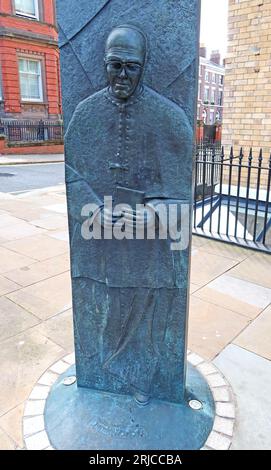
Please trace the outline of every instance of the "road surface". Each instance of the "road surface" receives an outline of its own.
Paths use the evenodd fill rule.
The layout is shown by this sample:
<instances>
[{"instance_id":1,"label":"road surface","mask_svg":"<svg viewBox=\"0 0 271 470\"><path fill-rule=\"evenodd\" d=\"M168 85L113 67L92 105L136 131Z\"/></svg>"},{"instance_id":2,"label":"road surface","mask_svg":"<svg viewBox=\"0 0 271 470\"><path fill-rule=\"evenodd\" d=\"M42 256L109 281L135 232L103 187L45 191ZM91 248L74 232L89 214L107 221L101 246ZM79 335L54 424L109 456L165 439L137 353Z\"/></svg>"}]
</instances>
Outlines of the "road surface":
<instances>
[{"instance_id":1,"label":"road surface","mask_svg":"<svg viewBox=\"0 0 271 470\"><path fill-rule=\"evenodd\" d=\"M54 163L52 164L36 164L22 165L0 166L0 192L8 193L12 193L28 191L34 189L39 189L52 186L56 186L64 183L64 163Z\"/></svg>"}]
</instances>

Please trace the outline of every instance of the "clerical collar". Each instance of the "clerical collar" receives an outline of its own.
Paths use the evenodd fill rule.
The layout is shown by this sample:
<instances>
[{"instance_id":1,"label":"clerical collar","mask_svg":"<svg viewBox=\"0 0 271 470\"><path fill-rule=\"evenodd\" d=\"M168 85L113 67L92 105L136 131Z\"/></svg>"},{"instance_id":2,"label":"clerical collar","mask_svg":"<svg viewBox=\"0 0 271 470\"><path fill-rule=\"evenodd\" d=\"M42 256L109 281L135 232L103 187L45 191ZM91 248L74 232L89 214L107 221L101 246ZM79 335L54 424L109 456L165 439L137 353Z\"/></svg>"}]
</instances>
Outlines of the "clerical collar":
<instances>
[{"instance_id":1,"label":"clerical collar","mask_svg":"<svg viewBox=\"0 0 271 470\"><path fill-rule=\"evenodd\" d=\"M106 98L110 100L114 105L119 106L128 106L133 104L140 100L143 95L144 91L144 87L142 84L130 98L126 100L122 100L115 97L111 91L109 86L108 89L107 87L105 94Z\"/></svg>"}]
</instances>

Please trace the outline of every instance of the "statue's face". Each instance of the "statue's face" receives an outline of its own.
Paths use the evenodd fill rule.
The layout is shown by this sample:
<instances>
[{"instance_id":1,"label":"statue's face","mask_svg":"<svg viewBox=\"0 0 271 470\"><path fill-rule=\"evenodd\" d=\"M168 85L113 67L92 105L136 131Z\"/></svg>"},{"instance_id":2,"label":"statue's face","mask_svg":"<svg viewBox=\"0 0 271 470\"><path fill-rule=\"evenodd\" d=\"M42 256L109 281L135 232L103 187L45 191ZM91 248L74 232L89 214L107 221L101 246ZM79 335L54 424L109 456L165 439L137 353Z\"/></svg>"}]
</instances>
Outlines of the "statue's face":
<instances>
[{"instance_id":1,"label":"statue's face","mask_svg":"<svg viewBox=\"0 0 271 470\"><path fill-rule=\"evenodd\" d=\"M125 100L132 96L138 87L143 71L145 59L145 48L142 43L142 38L139 33L126 29L117 29L109 36L105 58L106 68L111 91L116 98Z\"/></svg>"},{"instance_id":2,"label":"statue's face","mask_svg":"<svg viewBox=\"0 0 271 470\"><path fill-rule=\"evenodd\" d=\"M114 55L106 64L108 79L110 84L111 90L116 97L120 99L126 99L133 95L140 81L142 73L143 68L140 62L130 61L127 54L127 59Z\"/></svg>"}]
</instances>

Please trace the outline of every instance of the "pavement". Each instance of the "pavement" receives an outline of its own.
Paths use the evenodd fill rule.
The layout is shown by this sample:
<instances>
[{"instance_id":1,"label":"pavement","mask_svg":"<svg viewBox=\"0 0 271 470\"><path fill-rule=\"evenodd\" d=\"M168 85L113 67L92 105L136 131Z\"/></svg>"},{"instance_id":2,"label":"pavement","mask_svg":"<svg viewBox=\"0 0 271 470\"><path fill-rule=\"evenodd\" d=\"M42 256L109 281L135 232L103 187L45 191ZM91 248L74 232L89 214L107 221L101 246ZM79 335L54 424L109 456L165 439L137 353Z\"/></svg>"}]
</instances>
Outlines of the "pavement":
<instances>
[{"instance_id":1,"label":"pavement","mask_svg":"<svg viewBox=\"0 0 271 470\"><path fill-rule=\"evenodd\" d=\"M13 154L15 155L0 155L0 166L3 165L14 165L45 163L49 163L64 162L64 154L57 154L41 155L37 154L29 155L17 155Z\"/></svg>"},{"instance_id":2,"label":"pavement","mask_svg":"<svg viewBox=\"0 0 271 470\"><path fill-rule=\"evenodd\" d=\"M22 415L25 402L40 376L56 361L73 351L73 335L68 236L65 193L64 185L16 194L0 193L0 375L1 379L0 396L0 449L23 448L22 427ZM271 273L271 259L270 255L198 237L193 237L189 334L189 349L217 365L231 384L235 395L237 406L237 422L232 449L271 449Z\"/></svg>"}]
</instances>

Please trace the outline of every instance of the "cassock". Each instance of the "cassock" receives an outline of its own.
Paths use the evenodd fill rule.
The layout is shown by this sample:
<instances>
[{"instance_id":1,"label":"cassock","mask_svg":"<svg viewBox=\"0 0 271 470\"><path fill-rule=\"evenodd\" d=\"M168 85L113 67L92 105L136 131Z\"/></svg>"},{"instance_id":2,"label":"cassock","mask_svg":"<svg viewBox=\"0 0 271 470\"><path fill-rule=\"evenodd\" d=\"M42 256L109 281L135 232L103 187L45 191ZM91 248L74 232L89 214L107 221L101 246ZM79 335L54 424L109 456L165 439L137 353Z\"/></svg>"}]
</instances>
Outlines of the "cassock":
<instances>
[{"instance_id":1,"label":"cassock","mask_svg":"<svg viewBox=\"0 0 271 470\"><path fill-rule=\"evenodd\" d=\"M107 88L91 96L79 104L70 123L65 137L66 155L66 177L71 253L71 265L73 288L73 303L78 385L111 392L131 394L138 390L153 397L177 402L182 400L184 391L181 379L184 370L185 358L186 308L188 292L187 279L189 260L189 249L174 252L171 248L172 239L136 240L108 240L84 239L81 232L84 219L81 215L83 205L92 204L102 207L105 196L115 196L117 185L144 192L146 202L181 203L191 204L191 182L192 129L184 111L178 106L147 87L142 87L137 94L124 102L114 98Z\"/></svg>"}]
</instances>

